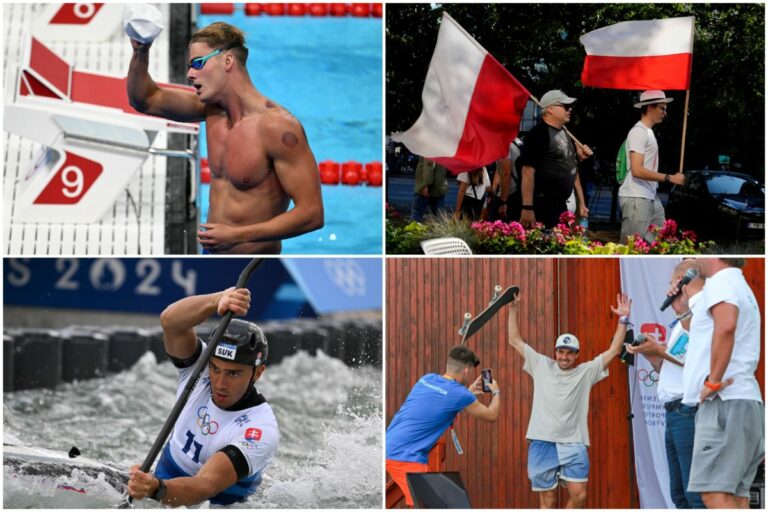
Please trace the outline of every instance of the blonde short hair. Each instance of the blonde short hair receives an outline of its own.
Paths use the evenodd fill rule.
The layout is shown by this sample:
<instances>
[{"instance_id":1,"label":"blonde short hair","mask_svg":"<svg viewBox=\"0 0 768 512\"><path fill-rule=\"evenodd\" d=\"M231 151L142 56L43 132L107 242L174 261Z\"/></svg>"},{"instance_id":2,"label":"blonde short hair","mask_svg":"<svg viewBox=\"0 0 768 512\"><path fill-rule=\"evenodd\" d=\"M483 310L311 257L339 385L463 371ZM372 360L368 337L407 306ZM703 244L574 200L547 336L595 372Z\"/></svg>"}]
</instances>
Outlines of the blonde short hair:
<instances>
[{"instance_id":1,"label":"blonde short hair","mask_svg":"<svg viewBox=\"0 0 768 512\"><path fill-rule=\"evenodd\" d=\"M231 50L240 64L245 68L248 55L248 49L245 45L245 35L243 31L232 25L222 22L215 22L199 30L193 34L190 40L190 44L197 42L201 42L205 43L212 48Z\"/></svg>"}]
</instances>

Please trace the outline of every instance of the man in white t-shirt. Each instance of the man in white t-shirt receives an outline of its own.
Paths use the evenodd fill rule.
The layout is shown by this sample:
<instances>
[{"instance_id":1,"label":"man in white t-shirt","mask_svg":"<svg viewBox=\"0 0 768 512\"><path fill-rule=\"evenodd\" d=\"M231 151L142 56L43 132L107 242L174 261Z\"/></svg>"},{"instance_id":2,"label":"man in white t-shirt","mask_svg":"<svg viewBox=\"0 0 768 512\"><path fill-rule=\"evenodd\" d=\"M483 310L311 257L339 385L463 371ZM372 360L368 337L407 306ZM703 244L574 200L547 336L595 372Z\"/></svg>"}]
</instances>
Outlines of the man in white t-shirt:
<instances>
[{"instance_id":1,"label":"man in white t-shirt","mask_svg":"<svg viewBox=\"0 0 768 512\"><path fill-rule=\"evenodd\" d=\"M669 182L681 186L684 182L683 172L679 172L673 175L658 173L659 166L658 161L659 148L652 128L663 121L667 114L667 104L674 100L666 97L664 91L654 90L647 90L640 95L640 101L633 106L641 110L641 119L630 129L626 141L627 160L630 169L618 192L619 200L622 213L622 221L620 239L625 244L628 236L638 234L649 242L653 241L653 235L647 230L650 224L661 226L665 221L664 209L657 195L658 182Z\"/></svg>"},{"instance_id":2,"label":"man in white t-shirt","mask_svg":"<svg viewBox=\"0 0 768 512\"><path fill-rule=\"evenodd\" d=\"M683 404L699 407L696 420L692 465L688 490L700 493L707 508L748 508L749 490L764 455L764 407L759 386L755 374L760 358L761 344L761 321L758 303L740 269L745 263L744 258L704 258L697 260L700 272L706 280L701 299L693 305L689 329L691 342L686 357L683 375L684 389Z\"/></svg>"},{"instance_id":3,"label":"man in white t-shirt","mask_svg":"<svg viewBox=\"0 0 768 512\"><path fill-rule=\"evenodd\" d=\"M668 338L670 343L660 343L651 335L645 335L645 341L637 346L627 345L627 351L633 354L641 353L645 356L659 375L657 390L659 401L663 403L666 412L665 421L665 444L669 473L670 495L677 509L705 508L699 493L687 491L691 467L695 428L695 416L698 406L682 404L683 392L683 368L690 339L688 330L681 322L690 316L689 309L701 298L704 281L698 276L681 288L681 292L671 304L677 318ZM688 270L697 266L696 261L692 259L682 260L675 268L669 283L674 289Z\"/></svg>"},{"instance_id":4,"label":"man in white t-shirt","mask_svg":"<svg viewBox=\"0 0 768 512\"><path fill-rule=\"evenodd\" d=\"M176 423L153 474L140 471L137 464L130 469L129 495L135 499L151 498L170 506L191 506L207 500L214 505L228 505L246 500L260 486L263 471L273 459L279 440L279 430L273 410L254 385L263 374L268 353L267 341L260 328L251 322L235 319L230 324L192 391ZM195 328L216 312L223 316L228 310L237 315L245 315L250 307L250 291L231 288L218 293L186 297L170 305L161 315L165 350L179 373L177 396L181 394L205 348L205 343L196 336Z\"/></svg>"},{"instance_id":5,"label":"man in white t-shirt","mask_svg":"<svg viewBox=\"0 0 768 512\"><path fill-rule=\"evenodd\" d=\"M534 382L533 405L526 438L529 442L528 459L528 474L534 491L539 493L541 508L556 508L558 495L557 488L560 481L564 481L569 493L567 508L583 508L586 501L589 461L587 450L589 439L587 418L591 386L608 376L607 366L620 353L629 320L631 301L621 293L617 298L617 305L610 310L619 317L616 330L609 349L590 361L576 366L580 346L577 337L568 333L558 336L555 345L555 359L538 353L522 340L518 322L520 298L516 295L511 304L508 320L509 343L525 360L523 370L530 374Z\"/></svg>"}]
</instances>

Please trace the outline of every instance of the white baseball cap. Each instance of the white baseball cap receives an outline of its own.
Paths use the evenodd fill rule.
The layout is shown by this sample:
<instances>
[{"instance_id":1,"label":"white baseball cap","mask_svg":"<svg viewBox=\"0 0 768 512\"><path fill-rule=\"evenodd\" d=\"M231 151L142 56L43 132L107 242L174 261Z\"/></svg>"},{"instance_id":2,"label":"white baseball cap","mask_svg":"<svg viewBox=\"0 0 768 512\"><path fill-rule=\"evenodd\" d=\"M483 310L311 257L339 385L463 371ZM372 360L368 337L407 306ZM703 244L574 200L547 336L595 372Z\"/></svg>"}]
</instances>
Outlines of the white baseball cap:
<instances>
[{"instance_id":1,"label":"white baseball cap","mask_svg":"<svg viewBox=\"0 0 768 512\"><path fill-rule=\"evenodd\" d=\"M540 105L542 109L550 106L554 104L559 103L566 105L571 104L576 101L576 98L569 97L565 93L560 90L550 90L541 97L540 101Z\"/></svg>"},{"instance_id":2,"label":"white baseball cap","mask_svg":"<svg viewBox=\"0 0 768 512\"><path fill-rule=\"evenodd\" d=\"M561 348L565 348L574 351L579 351L580 349L579 341L576 336L568 333L564 333L557 338L556 342L555 349Z\"/></svg>"}]
</instances>

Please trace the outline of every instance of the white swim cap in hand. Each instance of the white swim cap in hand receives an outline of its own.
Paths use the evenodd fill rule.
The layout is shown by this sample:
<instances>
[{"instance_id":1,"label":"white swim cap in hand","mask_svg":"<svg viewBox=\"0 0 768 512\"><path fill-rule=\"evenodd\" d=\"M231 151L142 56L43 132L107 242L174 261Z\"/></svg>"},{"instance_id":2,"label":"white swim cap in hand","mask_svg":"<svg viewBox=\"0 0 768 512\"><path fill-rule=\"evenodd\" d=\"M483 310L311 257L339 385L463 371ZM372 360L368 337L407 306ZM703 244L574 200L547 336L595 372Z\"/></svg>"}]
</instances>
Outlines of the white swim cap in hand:
<instances>
[{"instance_id":1,"label":"white swim cap in hand","mask_svg":"<svg viewBox=\"0 0 768 512\"><path fill-rule=\"evenodd\" d=\"M123 18L123 27L125 32L130 38L145 44L151 43L157 38L164 28L161 11L152 5L148 4L130 4L125 7Z\"/></svg>"}]
</instances>

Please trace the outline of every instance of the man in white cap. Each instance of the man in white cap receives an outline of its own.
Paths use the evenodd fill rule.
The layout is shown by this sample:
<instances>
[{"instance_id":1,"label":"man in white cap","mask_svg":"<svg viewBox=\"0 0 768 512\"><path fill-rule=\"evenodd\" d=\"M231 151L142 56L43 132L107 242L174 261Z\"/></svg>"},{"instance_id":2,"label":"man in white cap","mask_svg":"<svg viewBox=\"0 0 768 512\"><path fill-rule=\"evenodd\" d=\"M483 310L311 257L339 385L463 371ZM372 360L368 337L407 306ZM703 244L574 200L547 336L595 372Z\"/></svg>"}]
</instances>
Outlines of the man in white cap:
<instances>
[{"instance_id":1,"label":"man in white cap","mask_svg":"<svg viewBox=\"0 0 768 512\"><path fill-rule=\"evenodd\" d=\"M576 366L580 345L576 336L566 333L557 338L555 346L555 359L539 353L523 341L520 334L518 321L520 298L516 295L511 304L508 321L509 343L525 360L523 369L532 376L534 384L533 405L526 438L529 442L528 461L528 475L534 491L539 493L541 508L557 508L559 481L564 481L569 493L567 508L583 508L586 501L589 461L587 451L589 438L587 418L591 386L608 376L607 367L614 358L620 354L629 321L631 301L625 294L618 294L616 307L611 306L611 311L618 316L618 322L610 347L591 361Z\"/></svg>"},{"instance_id":2,"label":"man in white cap","mask_svg":"<svg viewBox=\"0 0 768 512\"><path fill-rule=\"evenodd\" d=\"M521 170L522 212L520 216L520 222L527 227L538 221L542 223L548 228L554 227L558 222L560 215L567 210L566 203L572 192L575 192L579 217L586 217L588 212L577 170L578 162L592 155L591 149L585 145L574 146L565 129L565 124L570 121L571 113L575 100L559 90L551 90L544 94L539 102L542 110L542 121L526 135L523 151L518 159L517 164Z\"/></svg>"},{"instance_id":3,"label":"man in white cap","mask_svg":"<svg viewBox=\"0 0 768 512\"><path fill-rule=\"evenodd\" d=\"M664 92L659 90L646 90L640 96L640 101L633 106L641 110L641 118L630 130L626 140L627 161L630 169L618 192L622 216L620 240L625 244L628 236L638 234L648 242L653 241L653 235L647 228L652 224L660 226L665 222L664 209L657 195L658 182L666 182L681 185L685 182L682 171L672 175L659 173L659 147L652 128L663 121L667 114L667 104L674 100L666 97Z\"/></svg>"}]
</instances>

